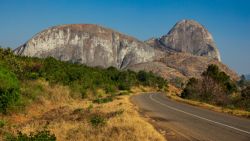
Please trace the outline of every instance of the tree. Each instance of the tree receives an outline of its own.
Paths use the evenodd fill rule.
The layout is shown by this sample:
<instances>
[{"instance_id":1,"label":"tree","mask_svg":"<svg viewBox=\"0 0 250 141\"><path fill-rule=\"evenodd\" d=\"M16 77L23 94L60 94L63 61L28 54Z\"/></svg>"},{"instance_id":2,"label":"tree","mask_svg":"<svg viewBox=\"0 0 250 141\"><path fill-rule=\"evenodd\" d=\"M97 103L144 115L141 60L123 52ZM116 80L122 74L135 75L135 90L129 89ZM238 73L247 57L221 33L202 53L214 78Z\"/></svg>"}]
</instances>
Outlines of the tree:
<instances>
[{"instance_id":1,"label":"tree","mask_svg":"<svg viewBox=\"0 0 250 141\"><path fill-rule=\"evenodd\" d=\"M206 71L202 73L203 78L208 79L206 78L210 78L218 82L220 86L224 87L224 88L227 94L230 94L237 91L237 87L235 82L234 82L230 79L230 75L229 77L225 72L221 71L217 65L212 64L210 65L209 65Z\"/></svg>"},{"instance_id":2,"label":"tree","mask_svg":"<svg viewBox=\"0 0 250 141\"><path fill-rule=\"evenodd\" d=\"M139 71L137 75L137 79L141 82L146 82L148 79L148 74L144 71Z\"/></svg>"},{"instance_id":3,"label":"tree","mask_svg":"<svg viewBox=\"0 0 250 141\"><path fill-rule=\"evenodd\" d=\"M181 97L184 98L195 99L197 97L199 89L198 91L198 88L200 88L195 86L198 86L199 82L198 79L194 78L190 78L187 84L186 85L186 86L181 94Z\"/></svg>"},{"instance_id":4,"label":"tree","mask_svg":"<svg viewBox=\"0 0 250 141\"><path fill-rule=\"evenodd\" d=\"M220 105L225 105L229 103L230 101L229 95L238 90L235 84L226 73L220 70L218 66L212 64L208 66L207 70L202 73L202 75L201 79L199 79L191 78L184 89L181 95L182 98L186 98L193 99L210 103Z\"/></svg>"},{"instance_id":5,"label":"tree","mask_svg":"<svg viewBox=\"0 0 250 141\"><path fill-rule=\"evenodd\" d=\"M250 86L247 86L246 88L242 90L241 95L243 99L250 100Z\"/></svg>"},{"instance_id":6,"label":"tree","mask_svg":"<svg viewBox=\"0 0 250 141\"><path fill-rule=\"evenodd\" d=\"M241 87L245 87L247 85L247 81L245 75L241 75L240 78L239 82L238 80L238 85Z\"/></svg>"},{"instance_id":7,"label":"tree","mask_svg":"<svg viewBox=\"0 0 250 141\"><path fill-rule=\"evenodd\" d=\"M8 107L15 104L15 103L19 98L19 83L14 73L11 72L2 66L0 64L0 113L2 113L6 114L7 112L7 108L10 108Z\"/></svg>"}]
</instances>

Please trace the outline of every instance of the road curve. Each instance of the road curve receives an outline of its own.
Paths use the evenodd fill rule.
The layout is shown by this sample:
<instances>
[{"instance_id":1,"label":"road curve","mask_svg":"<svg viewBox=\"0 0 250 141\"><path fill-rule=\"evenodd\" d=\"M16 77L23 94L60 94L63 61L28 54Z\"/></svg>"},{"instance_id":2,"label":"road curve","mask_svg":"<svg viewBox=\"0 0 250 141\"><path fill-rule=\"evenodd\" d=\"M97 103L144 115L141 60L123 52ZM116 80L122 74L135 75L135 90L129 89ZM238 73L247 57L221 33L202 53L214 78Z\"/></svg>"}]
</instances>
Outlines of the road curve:
<instances>
[{"instance_id":1,"label":"road curve","mask_svg":"<svg viewBox=\"0 0 250 141\"><path fill-rule=\"evenodd\" d=\"M132 97L132 101L142 110L145 115L150 117L154 121L154 125L158 127L162 130L169 132L173 132L175 137L167 134L168 140L180 141L184 140L191 141L195 140L210 141L250 141L250 120L248 119L237 117L222 113L220 113L178 102L171 100L162 94L151 93L149 94L143 94L137 95Z\"/></svg>"}]
</instances>

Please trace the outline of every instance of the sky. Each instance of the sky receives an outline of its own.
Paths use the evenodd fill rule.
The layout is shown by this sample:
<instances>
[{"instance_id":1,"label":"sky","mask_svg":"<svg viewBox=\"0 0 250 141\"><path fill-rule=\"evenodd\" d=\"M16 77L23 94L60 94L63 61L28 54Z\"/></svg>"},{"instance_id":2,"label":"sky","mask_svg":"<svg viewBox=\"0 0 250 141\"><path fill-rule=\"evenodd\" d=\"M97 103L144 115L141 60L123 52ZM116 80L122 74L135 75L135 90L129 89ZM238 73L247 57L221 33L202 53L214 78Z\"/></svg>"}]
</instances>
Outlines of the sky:
<instances>
[{"instance_id":1,"label":"sky","mask_svg":"<svg viewBox=\"0 0 250 141\"><path fill-rule=\"evenodd\" d=\"M24 43L38 32L52 26L64 24L76 24L85 23L96 24L111 28L128 35L133 36L141 40L146 40L152 37L160 37L168 32L173 26L177 22L183 19L192 19L197 21L206 27L213 36L221 55L223 63L227 64L231 68L241 74L250 73L250 0L0 0L0 45L3 47L8 47L15 48Z\"/></svg>"}]
</instances>

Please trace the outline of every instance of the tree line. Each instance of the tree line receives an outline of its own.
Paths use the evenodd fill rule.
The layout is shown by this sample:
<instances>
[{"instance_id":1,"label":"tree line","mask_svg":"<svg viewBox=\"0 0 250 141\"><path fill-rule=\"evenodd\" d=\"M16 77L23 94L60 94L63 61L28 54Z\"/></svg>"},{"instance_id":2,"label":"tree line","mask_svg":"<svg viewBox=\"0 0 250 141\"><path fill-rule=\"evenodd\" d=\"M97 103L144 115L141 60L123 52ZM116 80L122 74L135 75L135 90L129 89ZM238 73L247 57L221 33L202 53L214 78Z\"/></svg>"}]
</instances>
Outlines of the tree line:
<instances>
[{"instance_id":1,"label":"tree line","mask_svg":"<svg viewBox=\"0 0 250 141\"><path fill-rule=\"evenodd\" d=\"M207 70L203 72L201 77L200 79L194 78L190 78L183 91L181 94L182 99L183 98L196 100L208 103L225 107L234 108L239 108L241 109L250 111L250 87L249 82L248 82L243 78L245 77L241 77L241 80L237 81L233 81L226 73L220 70L218 66L212 64L208 66Z\"/></svg>"},{"instance_id":2,"label":"tree line","mask_svg":"<svg viewBox=\"0 0 250 141\"><path fill-rule=\"evenodd\" d=\"M97 89L102 89L108 94L115 94L121 90L130 90L133 86L137 86L141 85L154 87L162 90L167 88L167 81L161 77L151 72L147 72L143 71L136 72L129 70L119 70L114 67L110 67L106 69L101 68L97 67L89 67L85 65L79 64L74 64L70 62L63 62L50 57L42 59L31 57L16 56L11 49L6 49L0 48L0 113L6 113L9 107L15 103L19 99L20 95L20 82L28 80L44 79L52 84L60 84L69 86L72 90L80 93L80 97L83 98L89 97L87 91L93 91L94 96Z\"/></svg>"}]
</instances>

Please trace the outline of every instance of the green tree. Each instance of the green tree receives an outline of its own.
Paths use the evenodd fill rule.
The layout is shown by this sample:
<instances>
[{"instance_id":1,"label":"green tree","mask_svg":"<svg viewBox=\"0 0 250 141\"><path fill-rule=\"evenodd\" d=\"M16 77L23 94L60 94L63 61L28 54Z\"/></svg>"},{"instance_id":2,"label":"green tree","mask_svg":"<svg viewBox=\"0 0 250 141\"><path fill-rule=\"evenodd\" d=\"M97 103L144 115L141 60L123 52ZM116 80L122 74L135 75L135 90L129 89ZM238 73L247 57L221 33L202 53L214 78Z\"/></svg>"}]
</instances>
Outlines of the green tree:
<instances>
[{"instance_id":1,"label":"green tree","mask_svg":"<svg viewBox=\"0 0 250 141\"><path fill-rule=\"evenodd\" d=\"M181 95L182 98L186 98L193 99L210 103L220 105L226 105L230 103L230 96L233 92L237 91L237 87L236 85L225 72L221 71L218 66L212 64L208 66L207 70L202 73L202 75L201 79L197 79L191 78L184 89Z\"/></svg>"},{"instance_id":2,"label":"green tree","mask_svg":"<svg viewBox=\"0 0 250 141\"><path fill-rule=\"evenodd\" d=\"M2 66L0 64L0 113L2 113L6 114L7 110L8 107L15 104L19 98L19 84L18 80L15 75L15 74L11 72Z\"/></svg>"}]
</instances>

